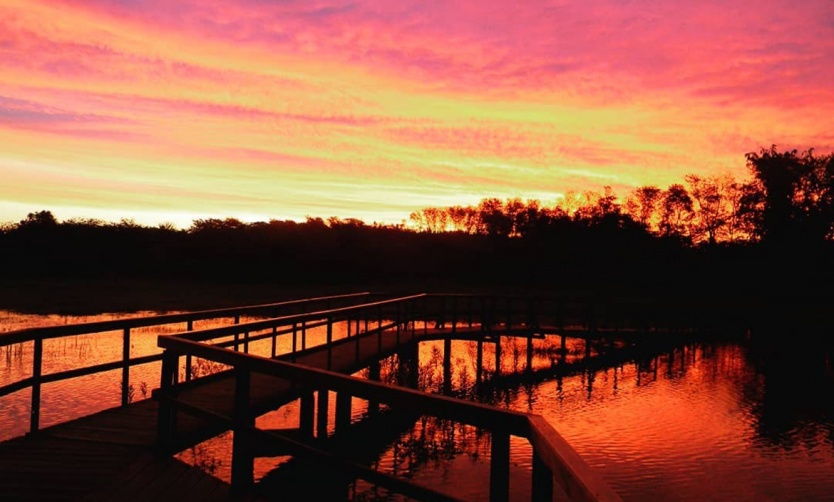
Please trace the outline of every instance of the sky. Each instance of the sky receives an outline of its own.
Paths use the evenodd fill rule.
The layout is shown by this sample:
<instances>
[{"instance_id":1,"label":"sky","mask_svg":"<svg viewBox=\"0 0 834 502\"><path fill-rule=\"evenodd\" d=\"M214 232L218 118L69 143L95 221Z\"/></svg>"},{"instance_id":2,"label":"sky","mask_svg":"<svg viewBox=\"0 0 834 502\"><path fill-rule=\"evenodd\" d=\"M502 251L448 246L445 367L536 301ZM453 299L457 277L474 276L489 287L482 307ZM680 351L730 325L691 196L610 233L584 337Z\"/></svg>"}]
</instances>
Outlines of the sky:
<instances>
[{"instance_id":1,"label":"sky","mask_svg":"<svg viewBox=\"0 0 834 502\"><path fill-rule=\"evenodd\" d=\"M194 218L236 217L245 221L337 216L397 224L422 207L475 203L485 197L520 197L554 204L563 194L612 186L621 196L641 185L669 186L690 173L748 175L743 154L764 147L834 149L834 13L829 0L702 0L475 1L163 0L0 0L0 221L18 221L31 211L50 210L60 219L83 217L188 226Z\"/></svg>"}]
</instances>

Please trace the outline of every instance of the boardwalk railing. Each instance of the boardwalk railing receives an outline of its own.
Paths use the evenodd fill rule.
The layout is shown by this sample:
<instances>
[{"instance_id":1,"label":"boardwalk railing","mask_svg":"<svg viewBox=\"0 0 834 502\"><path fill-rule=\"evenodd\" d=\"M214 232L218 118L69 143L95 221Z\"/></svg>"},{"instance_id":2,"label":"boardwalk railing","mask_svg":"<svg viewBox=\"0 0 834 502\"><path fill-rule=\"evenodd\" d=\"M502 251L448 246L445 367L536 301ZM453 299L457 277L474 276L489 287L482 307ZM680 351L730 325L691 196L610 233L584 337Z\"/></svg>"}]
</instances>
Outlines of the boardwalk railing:
<instances>
[{"instance_id":1,"label":"boardwalk railing","mask_svg":"<svg viewBox=\"0 0 834 502\"><path fill-rule=\"evenodd\" d=\"M299 413L300 431L312 432L312 390L319 390L319 401L331 391L337 394L337 418L348 416L339 406L348 406L352 397L482 428L491 432L490 500L507 500L509 496L510 435L526 438L533 448L533 499L553 501L560 490L572 500L589 501L619 501L617 494L591 470L551 426L539 416L496 408L471 402L356 378L330 371L332 349L339 344L355 344L358 363L361 342L376 337L381 348L384 335L405 341L421 337L420 320L423 334L430 330L427 318L453 332L461 325L479 324L485 337L499 324L508 329L516 325L512 318L525 311L526 317L518 323L533 332L536 324L533 310L511 308L509 302L502 311L483 297L468 295L433 295L421 294L364 304L286 316L237 325L183 333L159 338L158 343L164 350L161 386L153 395L159 402L159 449L166 451L176 435L177 413L184 412L233 430L232 465L232 488L245 493L254 486L254 442L266 439L279 443L295 455L313 458L331 466L337 466L352 475L414 498L446 501L451 497L411 482L381 473L316 448L313 444L272 431L263 431L255 427L255 417L265 410L252 410L250 392L253 375L267 375L287 380L308 389L307 400L303 396ZM196 405L182 398L181 392L199 382L179 383L177 370L181 357L203 359L227 366L234 379L234 410L227 416ZM291 363L295 356L309 349L304 344L304 331L312 324L326 327L326 370ZM293 340L289 362L247 353L249 343L272 336L274 357L275 337L292 334ZM343 338L335 339L333 326L343 322L347 329ZM473 316L475 304L485 305ZM208 344L224 337L233 339Z\"/></svg>"},{"instance_id":2,"label":"boardwalk railing","mask_svg":"<svg viewBox=\"0 0 834 502\"><path fill-rule=\"evenodd\" d=\"M191 331L196 321L226 318L233 319L235 324L239 324L241 316L274 316L313 309L328 309L334 306L366 301L373 295L368 292L338 295L250 306L131 318L115 320L30 328L0 334L0 347L33 342L32 371L31 376L0 387L0 397L31 387L30 433L38 432L40 420L41 385L118 369L122 369L121 388L121 403L126 406L129 401L131 367L156 362L162 359L161 353L136 357L130 355L131 329L186 323L186 330ZM44 340L73 336L102 333L122 330L122 359L114 361L43 374Z\"/></svg>"}]
</instances>

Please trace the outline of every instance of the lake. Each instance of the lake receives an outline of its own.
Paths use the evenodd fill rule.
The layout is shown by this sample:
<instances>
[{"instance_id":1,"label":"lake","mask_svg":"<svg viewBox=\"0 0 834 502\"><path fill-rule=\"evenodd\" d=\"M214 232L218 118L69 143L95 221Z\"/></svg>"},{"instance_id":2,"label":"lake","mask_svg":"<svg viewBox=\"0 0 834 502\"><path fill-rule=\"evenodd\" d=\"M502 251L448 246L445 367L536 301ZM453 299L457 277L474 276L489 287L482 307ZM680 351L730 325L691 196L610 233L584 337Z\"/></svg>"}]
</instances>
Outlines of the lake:
<instances>
[{"instance_id":1,"label":"lake","mask_svg":"<svg viewBox=\"0 0 834 502\"><path fill-rule=\"evenodd\" d=\"M613 363L603 369L524 383L523 379L509 378L497 385L477 387L474 377L475 342L453 341L453 392L458 396L544 416L625 500L834 500L834 360L830 345L791 342L788 335L779 347L759 342L753 340L712 340L645 352L636 360ZM489 433L425 417L382 417L388 437L376 437L367 452L375 468L405 476L468 500L487 497L489 464ZM116 371L43 386L42 422L45 426L119 404L121 372ZM48 340L44 346L44 372L54 372L83 362L89 364L121 358L121 332ZM229 479L231 437L229 433L178 454L181 459L201 466L222 479ZM28 429L29 390L0 397L0 440L18 436ZM443 342L420 343L418 384L427 391L441 391ZM531 460L529 444L514 438L511 442L511 489L516 500L529 498ZM31 347L20 345L0 348L0 386L31 374ZM0 310L0 332L36 325L82 322L115 318L115 314L79 317L23 315ZM278 480L295 477L293 462L284 457L256 459L256 477ZM159 363L132 369L133 399L143 399L159 382ZM525 366L524 341L509 340L502 345L501 372L509 375ZM297 426L297 402L258 418L258 427L278 428ZM559 336L535 341L534 368L545 370L551 367ZM157 328L133 332L131 355L156 353ZM388 496L361 481L348 485L354 499L380 499ZM380 380L397 382L400 357L396 354L380 363ZM354 398L353 422L367 421L367 403ZM568 339L568 359L581 357L583 342ZM252 344L252 352L266 353L270 342ZM318 344L324 333L312 331L309 344ZM198 323L196 329L223 324L227 321ZM487 344L485 359L491 365L495 354ZM185 330L185 326L167 326L166 334ZM335 398L331 392L330 412L335 413ZM356 375L368 378L367 369Z\"/></svg>"}]
</instances>

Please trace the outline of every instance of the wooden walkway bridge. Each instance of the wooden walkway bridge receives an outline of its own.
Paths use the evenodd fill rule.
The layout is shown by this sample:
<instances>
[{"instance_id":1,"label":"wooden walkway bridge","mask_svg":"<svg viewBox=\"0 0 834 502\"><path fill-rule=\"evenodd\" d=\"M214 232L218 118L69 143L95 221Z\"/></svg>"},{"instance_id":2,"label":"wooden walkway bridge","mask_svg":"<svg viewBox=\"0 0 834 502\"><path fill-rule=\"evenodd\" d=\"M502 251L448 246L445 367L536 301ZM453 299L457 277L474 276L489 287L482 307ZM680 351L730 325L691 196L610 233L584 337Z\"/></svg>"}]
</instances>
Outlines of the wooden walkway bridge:
<instances>
[{"instance_id":1,"label":"wooden walkway bridge","mask_svg":"<svg viewBox=\"0 0 834 502\"><path fill-rule=\"evenodd\" d=\"M391 299L360 293L256 306L21 330L0 335L0 346L30 342L34 350L32 376L0 388L0 396L31 388L30 434L0 443L0 499L98 500L253 499L260 497L253 475L254 457L264 449L278 449L321 466L417 499L452 500L454 496L377 471L325 448L320 440L328 435L329 392L336 392L335 434L350 428L352 398L364 399L376 410L381 402L391 409L438 417L479 427L491 433L490 500L506 500L509 496L509 435L526 438L534 449L532 494L535 500L619 500L618 496L581 459L548 423L536 416L348 376L389 354L422 340L444 340L444 382L450 388L451 339L477 340L478 381L483 378L483 344L494 343L496 362L501 360L501 336L527 338L527 370L531 368L533 339L552 333L575 335L588 339L606 330L590 320L584 323L546 308L540 301L467 295L415 295ZM122 369L122 406L43 429L39 427L40 389L43 384L116 369ZM43 340L113 330L123 331L123 360L42 375ZM171 456L227 430L233 430L231 486ZM185 323L187 331L157 338L162 354L130 357L131 328ZM162 360L161 383L151 399L132 403L129 394L130 367ZM256 417L299 399L298 428L292 431L272 431L255 428ZM234 325L193 331L196 320L234 318ZM220 372L198 377L191 372L197 359L211 362ZM316 329L325 331L324 343L309 347L307 334ZM250 344L272 342L268 355L250 354ZM619 335L648 331L626 326L614 326ZM277 340L291 337L291 349L281 354ZM264 318L240 324L241 316L256 316Z\"/></svg>"}]
</instances>

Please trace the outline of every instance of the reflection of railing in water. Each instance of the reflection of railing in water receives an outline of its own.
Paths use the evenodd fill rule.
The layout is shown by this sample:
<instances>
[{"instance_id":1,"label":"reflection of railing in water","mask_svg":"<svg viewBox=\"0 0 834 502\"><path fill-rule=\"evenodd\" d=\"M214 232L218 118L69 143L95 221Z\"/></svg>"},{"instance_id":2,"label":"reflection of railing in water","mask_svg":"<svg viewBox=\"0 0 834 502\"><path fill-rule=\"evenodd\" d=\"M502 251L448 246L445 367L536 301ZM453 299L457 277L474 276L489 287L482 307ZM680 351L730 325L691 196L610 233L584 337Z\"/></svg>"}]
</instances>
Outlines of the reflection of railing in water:
<instances>
[{"instance_id":1,"label":"reflection of railing in water","mask_svg":"<svg viewBox=\"0 0 834 502\"><path fill-rule=\"evenodd\" d=\"M232 449L232 488L244 492L254 487L254 442L274 441L295 455L316 459L326 465L342 469L354 476L394 491L418 498L449 499L446 495L341 458L295 436L256 429L253 418L266 410L253 405L262 399L257 395L261 386L253 384L254 376L270 375L289 382L303 383L299 416L300 437L313 438L315 400L319 408L317 424L318 436L327 426L327 393L336 392L336 431L349 425L351 400L355 397L401 409L476 426L492 433L490 467L490 499L503 501L509 497L509 435L525 438L533 445L533 495L535 499L553 499L554 483L571 498L577 500L619 500L617 496L579 457L548 423L540 417L359 379L328 371L335 366L344 371L361 367L369 351L377 359L386 347L400 347L402 343L435 333L448 322L448 341L459 332L458 296L453 296L451 312L446 312L444 296L439 310L434 312L435 328L430 328L425 319L430 311L429 301L439 296L415 295L407 297L359 305L180 334L159 339L159 345L164 348L162 386L154 395L160 401L159 434L161 446L177 444L177 411L191 414L235 431ZM246 340L254 332L273 331L262 336L271 336L280 327L293 326L282 331L296 336L298 324L325 319L327 330L326 348L321 348L319 368L245 354ZM179 358L190 355L229 366L234 379L233 406L224 413L194 405L195 382L178 384L176 370ZM504 309L503 329L495 320L496 308L480 311L482 338L500 341L501 330L513 331L513 308ZM234 335L242 330L245 334L242 353L202 343L216 338ZM351 327L345 339L333 340L332 325L344 323ZM521 326L531 339L536 325L534 317L527 316ZM444 355L444 369L449 367L449 344ZM470 328L475 323L470 310L465 324ZM421 316L424 320L422 330L415 325ZM313 389L318 389L318 400L313 397ZM308 356L316 351L307 348ZM495 355L500 361L500 349Z\"/></svg>"}]
</instances>

